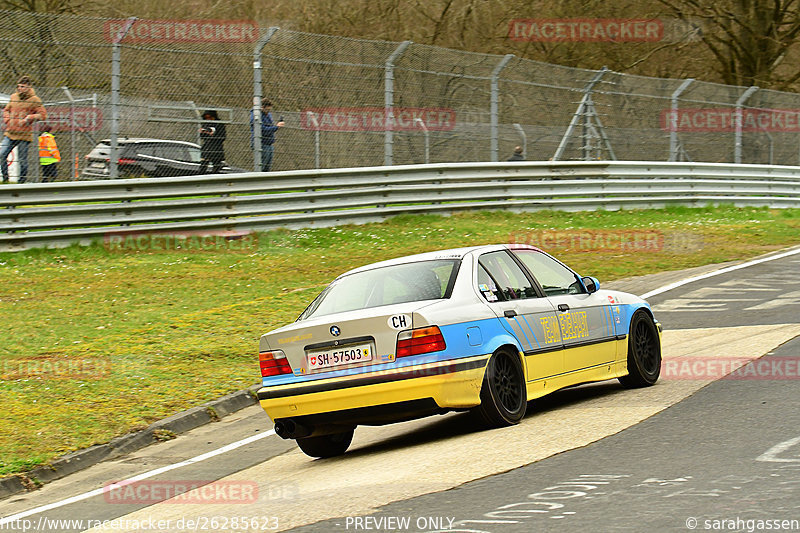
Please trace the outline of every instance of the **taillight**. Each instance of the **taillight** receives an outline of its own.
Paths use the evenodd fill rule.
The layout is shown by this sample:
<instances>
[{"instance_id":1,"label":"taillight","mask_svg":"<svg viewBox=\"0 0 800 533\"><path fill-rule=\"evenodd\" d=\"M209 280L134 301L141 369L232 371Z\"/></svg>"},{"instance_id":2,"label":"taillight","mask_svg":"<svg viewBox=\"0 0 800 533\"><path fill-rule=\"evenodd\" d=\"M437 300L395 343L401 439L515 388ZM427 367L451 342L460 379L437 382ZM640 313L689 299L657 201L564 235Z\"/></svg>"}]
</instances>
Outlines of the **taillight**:
<instances>
[{"instance_id":1,"label":"taillight","mask_svg":"<svg viewBox=\"0 0 800 533\"><path fill-rule=\"evenodd\" d=\"M121 157L118 161L118 164L122 165L129 164L127 165L134 164L137 162L134 159L122 158Z\"/></svg>"},{"instance_id":2,"label":"taillight","mask_svg":"<svg viewBox=\"0 0 800 533\"><path fill-rule=\"evenodd\" d=\"M444 350L446 347L445 341L438 326L428 326L430 327L419 328L402 332L398 334L397 342L396 357L404 357Z\"/></svg>"},{"instance_id":3,"label":"taillight","mask_svg":"<svg viewBox=\"0 0 800 533\"><path fill-rule=\"evenodd\" d=\"M280 350L274 350L276 351L260 352L259 355L259 359L262 377L266 377L287 374L291 374L292 370L284 352Z\"/></svg>"}]
</instances>

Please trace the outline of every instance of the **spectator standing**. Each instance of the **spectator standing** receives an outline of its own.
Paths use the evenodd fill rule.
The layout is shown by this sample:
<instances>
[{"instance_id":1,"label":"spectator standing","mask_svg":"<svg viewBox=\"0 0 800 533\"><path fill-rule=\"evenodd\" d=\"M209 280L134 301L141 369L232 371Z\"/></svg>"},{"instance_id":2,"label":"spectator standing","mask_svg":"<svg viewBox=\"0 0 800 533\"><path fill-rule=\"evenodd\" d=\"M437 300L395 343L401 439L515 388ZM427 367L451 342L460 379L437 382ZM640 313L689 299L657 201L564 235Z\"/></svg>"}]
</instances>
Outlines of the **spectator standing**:
<instances>
[{"instance_id":1,"label":"spectator standing","mask_svg":"<svg viewBox=\"0 0 800 533\"><path fill-rule=\"evenodd\" d=\"M200 174L208 173L211 166L211 173L219 173L223 166L223 162L225 158L224 151L224 142L226 138L226 128L225 124L219 121L217 110L206 110L203 114L203 120L205 121L201 126L200 132L201 146L201 159Z\"/></svg>"},{"instance_id":2,"label":"spectator standing","mask_svg":"<svg viewBox=\"0 0 800 533\"><path fill-rule=\"evenodd\" d=\"M51 126L45 121L42 127L42 132L39 136L39 156L42 173L42 182L51 182L57 180L58 168L58 164L61 160L60 152L55 139L51 132Z\"/></svg>"},{"instance_id":3,"label":"spectator standing","mask_svg":"<svg viewBox=\"0 0 800 533\"><path fill-rule=\"evenodd\" d=\"M17 91L11 95L10 99L3 111L3 120L5 127L4 137L0 145L0 167L4 183L9 182L9 175L7 159L10 152L16 147L19 161L20 174L18 183L24 183L27 178L28 163L27 159L29 147L33 140L33 122L45 120L47 115L41 100L35 93L30 76L21 76L17 83Z\"/></svg>"},{"instance_id":4,"label":"spectator standing","mask_svg":"<svg viewBox=\"0 0 800 533\"><path fill-rule=\"evenodd\" d=\"M275 141L275 134L279 129L285 125L282 116L276 124L271 114L272 103L268 100L262 101L261 118L261 168L262 172L267 172L271 170L274 151L273 145ZM255 123L253 111L250 115L251 133L251 148L255 149Z\"/></svg>"},{"instance_id":5,"label":"spectator standing","mask_svg":"<svg viewBox=\"0 0 800 533\"><path fill-rule=\"evenodd\" d=\"M523 152L523 148L520 146L516 146L512 155L507 161L524 161L525 159Z\"/></svg>"}]
</instances>

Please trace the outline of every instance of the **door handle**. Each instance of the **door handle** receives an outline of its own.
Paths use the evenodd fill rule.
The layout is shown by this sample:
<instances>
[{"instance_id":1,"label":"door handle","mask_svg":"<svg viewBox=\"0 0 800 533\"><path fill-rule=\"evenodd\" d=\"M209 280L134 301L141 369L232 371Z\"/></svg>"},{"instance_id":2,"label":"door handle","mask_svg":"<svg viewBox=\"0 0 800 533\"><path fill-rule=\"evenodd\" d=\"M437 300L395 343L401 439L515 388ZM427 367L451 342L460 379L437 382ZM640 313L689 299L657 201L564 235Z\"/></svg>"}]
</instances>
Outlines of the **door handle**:
<instances>
[{"instance_id":1,"label":"door handle","mask_svg":"<svg viewBox=\"0 0 800 533\"><path fill-rule=\"evenodd\" d=\"M517 316L517 314L515 310L507 310L505 311L504 312L504 316L507 318L512 318L516 316Z\"/></svg>"},{"instance_id":2,"label":"door handle","mask_svg":"<svg viewBox=\"0 0 800 533\"><path fill-rule=\"evenodd\" d=\"M558 306L558 310L562 312L565 312L570 310L569 305L565 304L559 304Z\"/></svg>"}]
</instances>

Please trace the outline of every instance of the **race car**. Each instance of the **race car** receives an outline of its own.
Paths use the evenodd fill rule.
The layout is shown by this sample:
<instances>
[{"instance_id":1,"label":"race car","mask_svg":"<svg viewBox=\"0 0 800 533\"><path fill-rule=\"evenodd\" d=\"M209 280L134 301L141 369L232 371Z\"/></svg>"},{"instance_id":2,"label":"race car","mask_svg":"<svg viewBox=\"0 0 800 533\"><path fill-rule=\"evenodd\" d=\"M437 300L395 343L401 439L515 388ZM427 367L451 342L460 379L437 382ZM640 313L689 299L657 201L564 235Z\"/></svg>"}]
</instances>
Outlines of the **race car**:
<instances>
[{"instance_id":1,"label":"race car","mask_svg":"<svg viewBox=\"0 0 800 533\"><path fill-rule=\"evenodd\" d=\"M661 366L661 327L645 300L628 293L600 289L596 277L581 277L554 257L535 247L522 244L498 244L424 253L363 266L340 275L315 298L295 322L265 334L260 339L259 355L263 386L257 393L261 405L275 424L275 433L285 439L295 439L302 452L319 459L343 454L351 443L356 425L381 425L452 411L472 410L489 428L517 424L525 414L528 401L568 386L616 378L626 387L652 386L658 379Z\"/></svg>"}]
</instances>

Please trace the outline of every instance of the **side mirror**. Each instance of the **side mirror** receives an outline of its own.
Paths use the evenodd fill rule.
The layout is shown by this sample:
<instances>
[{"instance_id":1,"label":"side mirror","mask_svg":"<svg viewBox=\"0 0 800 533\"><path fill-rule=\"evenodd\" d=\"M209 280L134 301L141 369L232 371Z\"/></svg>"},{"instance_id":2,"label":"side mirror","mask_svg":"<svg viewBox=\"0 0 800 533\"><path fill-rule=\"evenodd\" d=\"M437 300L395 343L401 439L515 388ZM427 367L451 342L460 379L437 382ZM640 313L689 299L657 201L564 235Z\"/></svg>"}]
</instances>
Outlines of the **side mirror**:
<instances>
[{"instance_id":1,"label":"side mirror","mask_svg":"<svg viewBox=\"0 0 800 533\"><path fill-rule=\"evenodd\" d=\"M590 277L582 277L581 280L586 288L589 294L596 292L600 289L600 284L598 278Z\"/></svg>"}]
</instances>

